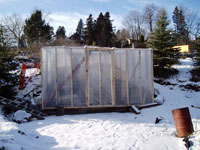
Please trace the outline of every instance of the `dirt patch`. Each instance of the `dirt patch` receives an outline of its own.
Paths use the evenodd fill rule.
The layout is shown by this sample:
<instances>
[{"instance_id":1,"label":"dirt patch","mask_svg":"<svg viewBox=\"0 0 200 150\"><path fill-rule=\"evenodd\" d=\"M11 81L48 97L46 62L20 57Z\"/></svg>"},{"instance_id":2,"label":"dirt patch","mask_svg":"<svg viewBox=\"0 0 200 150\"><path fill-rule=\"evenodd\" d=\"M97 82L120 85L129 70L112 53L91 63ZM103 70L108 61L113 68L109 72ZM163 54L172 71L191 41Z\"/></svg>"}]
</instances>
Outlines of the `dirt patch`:
<instances>
[{"instance_id":1,"label":"dirt patch","mask_svg":"<svg viewBox=\"0 0 200 150\"><path fill-rule=\"evenodd\" d=\"M172 83L168 81L164 81L163 79L154 79L154 83L155 82L162 85L169 85L172 86L170 85L175 86L178 85L176 83Z\"/></svg>"},{"instance_id":2,"label":"dirt patch","mask_svg":"<svg viewBox=\"0 0 200 150\"><path fill-rule=\"evenodd\" d=\"M188 90L192 90L197 92L200 91L200 86L197 84L189 84L185 85L179 85L180 88L183 88Z\"/></svg>"}]
</instances>

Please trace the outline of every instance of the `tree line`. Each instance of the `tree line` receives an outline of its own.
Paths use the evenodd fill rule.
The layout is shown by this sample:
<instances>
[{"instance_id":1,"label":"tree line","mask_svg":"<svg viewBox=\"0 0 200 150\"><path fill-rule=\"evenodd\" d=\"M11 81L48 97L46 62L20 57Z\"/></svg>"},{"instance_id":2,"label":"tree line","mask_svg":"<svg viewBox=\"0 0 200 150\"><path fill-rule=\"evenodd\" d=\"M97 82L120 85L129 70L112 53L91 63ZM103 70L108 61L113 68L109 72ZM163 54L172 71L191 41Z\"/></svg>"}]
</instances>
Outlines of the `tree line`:
<instances>
[{"instance_id":1,"label":"tree line","mask_svg":"<svg viewBox=\"0 0 200 150\"><path fill-rule=\"evenodd\" d=\"M136 47L147 47L147 40L151 38L151 33L155 31L156 23L157 22L162 8L160 8L153 4L147 4L142 11L132 10L128 15L124 17L123 23L124 27L123 29L116 30L111 19L110 12L104 13L106 14L100 13L96 20L90 13L85 22L81 19L79 21L76 30L76 32L71 36L67 38L75 41L75 42L80 44L101 46L110 47L131 47L133 42ZM31 15L31 16L24 21L22 19L19 15L14 15L7 17L3 18L1 25L2 30L5 32L3 37L7 40L7 44L12 46L15 45L19 48L26 47L30 47L35 44L37 47L50 43L55 36L57 40L66 38L66 30L64 26L59 26L55 32L52 26L47 23L41 10L35 10ZM189 44L191 43L200 36L200 20L197 12L188 9L182 6L176 6L171 17L173 22L171 28L167 26L167 29L171 29L170 34L171 34L175 45L185 44ZM170 24L168 15L166 13L168 24Z\"/></svg>"},{"instance_id":2,"label":"tree line","mask_svg":"<svg viewBox=\"0 0 200 150\"><path fill-rule=\"evenodd\" d=\"M110 19L110 13L108 12L104 13L106 14L100 13L97 19L95 20L92 15L93 14L90 14L86 21L86 23L85 28L82 19L78 22L78 27L77 25L76 33L71 36L71 39L73 39L77 41L78 42L83 43L87 45L101 46L105 47L110 47L114 46L115 39L114 38L115 36L113 28L112 22Z\"/></svg>"}]
</instances>

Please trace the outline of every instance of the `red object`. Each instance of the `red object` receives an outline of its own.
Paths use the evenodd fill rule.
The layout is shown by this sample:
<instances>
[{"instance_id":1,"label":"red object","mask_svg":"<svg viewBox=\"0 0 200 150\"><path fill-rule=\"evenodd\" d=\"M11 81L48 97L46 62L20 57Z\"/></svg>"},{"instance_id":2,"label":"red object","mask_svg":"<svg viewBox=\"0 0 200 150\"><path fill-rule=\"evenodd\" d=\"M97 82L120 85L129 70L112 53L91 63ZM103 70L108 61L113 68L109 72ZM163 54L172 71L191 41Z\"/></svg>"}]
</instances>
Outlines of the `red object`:
<instances>
[{"instance_id":1,"label":"red object","mask_svg":"<svg viewBox=\"0 0 200 150\"><path fill-rule=\"evenodd\" d=\"M176 127L177 132L177 136L180 137L184 137L189 135L193 133L194 131L191 119L190 114L188 107L184 108L182 108L174 110L172 110L173 115Z\"/></svg>"},{"instance_id":2,"label":"red object","mask_svg":"<svg viewBox=\"0 0 200 150\"><path fill-rule=\"evenodd\" d=\"M20 90L25 88L25 83L24 85L25 81L25 77L26 69L26 64L22 64L21 68L21 72L19 84L19 88Z\"/></svg>"},{"instance_id":3,"label":"red object","mask_svg":"<svg viewBox=\"0 0 200 150\"><path fill-rule=\"evenodd\" d=\"M26 70L26 69L33 68L39 68L40 70L41 65L38 63L34 63L30 62L32 63L23 63L21 66L21 72L19 84L19 90L21 90L25 88L26 82L25 78ZM30 78L27 80L31 80L31 76Z\"/></svg>"},{"instance_id":4,"label":"red object","mask_svg":"<svg viewBox=\"0 0 200 150\"><path fill-rule=\"evenodd\" d=\"M27 69L32 68L39 68L40 70L41 65L39 63L35 63L29 62L31 63L25 63Z\"/></svg>"}]
</instances>

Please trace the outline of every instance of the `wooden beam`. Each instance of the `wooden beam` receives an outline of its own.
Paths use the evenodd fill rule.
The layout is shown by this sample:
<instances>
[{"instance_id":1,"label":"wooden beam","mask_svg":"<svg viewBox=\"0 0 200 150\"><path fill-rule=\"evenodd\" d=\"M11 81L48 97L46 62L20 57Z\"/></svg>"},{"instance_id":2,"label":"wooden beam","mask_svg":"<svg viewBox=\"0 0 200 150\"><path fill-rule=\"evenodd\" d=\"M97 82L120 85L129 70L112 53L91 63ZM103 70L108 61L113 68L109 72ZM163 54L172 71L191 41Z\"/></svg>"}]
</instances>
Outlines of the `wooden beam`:
<instances>
[{"instance_id":1,"label":"wooden beam","mask_svg":"<svg viewBox=\"0 0 200 150\"><path fill-rule=\"evenodd\" d=\"M111 84L112 98L112 105L115 106L116 105L115 94L115 59L114 61L115 58L114 51L111 51Z\"/></svg>"},{"instance_id":2,"label":"wooden beam","mask_svg":"<svg viewBox=\"0 0 200 150\"><path fill-rule=\"evenodd\" d=\"M116 107L110 106L107 106L103 107L89 107L73 108L65 108L64 113L67 114L81 114L96 113L114 112L130 112L130 106L120 106ZM56 114L56 109L45 109L44 112L50 115L52 115Z\"/></svg>"},{"instance_id":3,"label":"wooden beam","mask_svg":"<svg viewBox=\"0 0 200 150\"><path fill-rule=\"evenodd\" d=\"M130 104L129 97L129 87L128 74L128 54L127 50L125 50L126 54L126 87L127 101L128 106Z\"/></svg>"},{"instance_id":4,"label":"wooden beam","mask_svg":"<svg viewBox=\"0 0 200 150\"><path fill-rule=\"evenodd\" d=\"M153 60L153 49L151 52L151 58L152 72L152 103L154 103L154 73Z\"/></svg>"},{"instance_id":5,"label":"wooden beam","mask_svg":"<svg viewBox=\"0 0 200 150\"><path fill-rule=\"evenodd\" d=\"M41 84L42 90L41 91L42 101L41 105L42 103L42 110L44 110L44 88L43 84L44 86L43 81L43 77L44 79L43 74L43 70L44 66L42 65L41 65L41 69L40 67L41 71ZM42 64L44 64L43 58L43 54L44 48L41 48L41 52L40 50L41 55L40 59L41 63ZM46 60L47 62L47 58L46 56ZM45 63L47 63L46 61ZM46 55L47 57L47 54Z\"/></svg>"},{"instance_id":6,"label":"wooden beam","mask_svg":"<svg viewBox=\"0 0 200 150\"><path fill-rule=\"evenodd\" d=\"M129 50L127 51L131 50L130 51L138 50L141 51L139 50L144 51L151 51L153 49L147 48L115 48L117 50L118 49Z\"/></svg>"},{"instance_id":7,"label":"wooden beam","mask_svg":"<svg viewBox=\"0 0 200 150\"><path fill-rule=\"evenodd\" d=\"M161 105L162 104L154 103L150 103L148 104L140 105L136 106L139 108L137 109L141 109L153 107Z\"/></svg>"},{"instance_id":8,"label":"wooden beam","mask_svg":"<svg viewBox=\"0 0 200 150\"><path fill-rule=\"evenodd\" d=\"M56 105L58 105L58 76L57 63L57 48L55 48L55 62L56 76Z\"/></svg>"},{"instance_id":9,"label":"wooden beam","mask_svg":"<svg viewBox=\"0 0 200 150\"><path fill-rule=\"evenodd\" d=\"M89 51L86 46L85 50L86 48L86 68L87 66L86 73L87 73L86 76L86 86L87 84L86 91L87 91L86 96L86 100L87 106L90 106L90 82L89 78L90 74L89 71L90 73L89 64Z\"/></svg>"},{"instance_id":10,"label":"wooden beam","mask_svg":"<svg viewBox=\"0 0 200 150\"><path fill-rule=\"evenodd\" d=\"M86 46L84 47L88 49L86 50L107 50L111 51L115 49L114 48L106 47L94 47L88 46L90 47Z\"/></svg>"},{"instance_id":11,"label":"wooden beam","mask_svg":"<svg viewBox=\"0 0 200 150\"><path fill-rule=\"evenodd\" d=\"M140 114L141 113L139 109L134 105L133 105L129 108L136 114Z\"/></svg>"},{"instance_id":12,"label":"wooden beam","mask_svg":"<svg viewBox=\"0 0 200 150\"><path fill-rule=\"evenodd\" d=\"M70 48L70 76L71 90L71 104L72 108L74 105L73 96L74 98L73 93L73 71L71 70L73 70L72 66L73 68L72 63L73 63L72 58L72 48Z\"/></svg>"},{"instance_id":13,"label":"wooden beam","mask_svg":"<svg viewBox=\"0 0 200 150\"><path fill-rule=\"evenodd\" d=\"M86 76L85 80L86 84L86 90L85 88L86 92L86 105L89 106L88 99L88 86L89 88L88 81L88 51L86 46L85 49L85 59L86 57L85 66L85 70Z\"/></svg>"},{"instance_id":14,"label":"wooden beam","mask_svg":"<svg viewBox=\"0 0 200 150\"><path fill-rule=\"evenodd\" d=\"M142 90L142 83L141 70L141 50L139 50L139 86L140 92L139 90L140 94L140 101L142 105L143 103Z\"/></svg>"},{"instance_id":15,"label":"wooden beam","mask_svg":"<svg viewBox=\"0 0 200 150\"><path fill-rule=\"evenodd\" d=\"M102 105L101 94L102 93L101 90L101 81L102 83L101 74L101 51L99 51L99 105Z\"/></svg>"}]
</instances>

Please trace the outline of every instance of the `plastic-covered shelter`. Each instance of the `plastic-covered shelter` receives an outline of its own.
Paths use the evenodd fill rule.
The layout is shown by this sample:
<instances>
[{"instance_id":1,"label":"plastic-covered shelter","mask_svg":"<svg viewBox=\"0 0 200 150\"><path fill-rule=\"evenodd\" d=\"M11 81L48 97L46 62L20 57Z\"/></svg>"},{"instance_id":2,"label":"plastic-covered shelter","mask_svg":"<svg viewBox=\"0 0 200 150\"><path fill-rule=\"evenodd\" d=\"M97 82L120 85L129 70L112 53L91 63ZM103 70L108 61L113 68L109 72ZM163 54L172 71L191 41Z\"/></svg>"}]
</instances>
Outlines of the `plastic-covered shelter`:
<instances>
[{"instance_id":1,"label":"plastic-covered shelter","mask_svg":"<svg viewBox=\"0 0 200 150\"><path fill-rule=\"evenodd\" d=\"M153 64L152 59L153 51L149 49L104 48L100 47L74 47L55 46L51 47L43 47L41 60L42 62L42 110L55 110L58 106L62 106L66 109L81 109L83 108L88 109L92 108L94 110L98 108L120 108L135 105L148 104L153 102L154 89L153 84Z\"/></svg>"}]
</instances>

